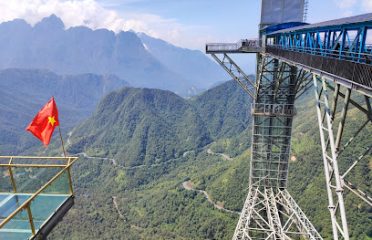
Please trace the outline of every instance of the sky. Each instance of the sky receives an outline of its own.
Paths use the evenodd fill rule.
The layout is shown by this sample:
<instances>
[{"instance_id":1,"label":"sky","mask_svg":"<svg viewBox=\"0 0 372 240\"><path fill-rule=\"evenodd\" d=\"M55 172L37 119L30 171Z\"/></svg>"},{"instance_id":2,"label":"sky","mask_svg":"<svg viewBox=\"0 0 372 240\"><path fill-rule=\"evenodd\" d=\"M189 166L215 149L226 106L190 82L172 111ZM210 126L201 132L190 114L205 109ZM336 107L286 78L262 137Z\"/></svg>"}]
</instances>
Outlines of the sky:
<instances>
[{"instance_id":1,"label":"sky","mask_svg":"<svg viewBox=\"0 0 372 240\"><path fill-rule=\"evenodd\" d=\"M136 32L144 32L156 38L160 38L180 47L203 50L206 42L234 42L244 38L256 38L260 16L261 0L0 0L0 22L9 21L20 17L33 25L44 17L55 14L63 20L66 28L83 25L93 29L106 28L116 32L132 30ZM308 16L307 20L311 23L349 16L372 12L372 0L309 0ZM254 67L248 71L253 71Z\"/></svg>"}]
</instances>

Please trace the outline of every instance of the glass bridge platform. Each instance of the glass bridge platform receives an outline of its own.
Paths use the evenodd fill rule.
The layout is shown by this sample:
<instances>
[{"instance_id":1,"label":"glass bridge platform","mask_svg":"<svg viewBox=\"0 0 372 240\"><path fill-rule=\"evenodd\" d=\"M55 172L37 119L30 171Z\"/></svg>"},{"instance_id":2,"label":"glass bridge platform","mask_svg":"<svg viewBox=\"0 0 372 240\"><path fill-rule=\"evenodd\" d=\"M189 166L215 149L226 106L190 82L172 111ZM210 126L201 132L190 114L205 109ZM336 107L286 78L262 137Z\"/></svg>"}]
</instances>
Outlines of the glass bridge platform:
<instances>
[{"instance_id":1,"label":"glass bridge platform","mask_svg":"<svg viewBox=\"0 0 372 240\"><path fill-rule=\"evenodd\" d=\"M74 197L71 176L71 166L78 159L75 157L22 157L0 156L0 240L44 239L74 204Z\"/></svg>"}]
</instances>

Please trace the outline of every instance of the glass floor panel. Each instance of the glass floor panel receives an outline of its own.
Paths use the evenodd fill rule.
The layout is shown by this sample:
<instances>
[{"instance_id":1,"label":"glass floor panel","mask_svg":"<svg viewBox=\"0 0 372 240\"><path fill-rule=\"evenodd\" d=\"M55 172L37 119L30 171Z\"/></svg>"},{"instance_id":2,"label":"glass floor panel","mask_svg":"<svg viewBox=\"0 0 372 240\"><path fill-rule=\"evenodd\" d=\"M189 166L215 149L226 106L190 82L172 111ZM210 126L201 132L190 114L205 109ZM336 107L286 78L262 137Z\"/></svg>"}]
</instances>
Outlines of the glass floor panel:
<instances>
[{"instance_id":1,"label":"glass floor panel","mask_svg":"<svg viewBox=\"0 0 372 240\"><path fill-rule=\"evenodd\" d=\"M35 227L35 231L38 231L43 224L49 219L70 196L65 194L40 194L32 201L30 206L33 220ZM27 211L22 211L16 215L4 226L0 230L0 240L18 240L29 239L32 235L28 216ZM4 193L0 193L0 223L21 205L30 197L33 196L30 194L20 194Z\"/></svg>"},{"instance_id":2,"label":"glass floor panel","mask_svg":"<svg viewBox=\"0 0 372 240\"><path fill-rule=\"evenodd\" d=\"M0 240L22 240L26 239L27 240L31 235L31 231L25 232L19 232L21 231L15 232L11 232L10 230L7 232L0 231Z\"/></svg>"},{"instance_id":3,"label":"glass floor panel","mask_svg":"<svg viewBox=\"0 0 372 240\"><path fill-rule=\"evenodd\" d=\"M1 202L6 198L9 196L3 195L0 194L0 202Z\"/></svg>"}]
</instances>

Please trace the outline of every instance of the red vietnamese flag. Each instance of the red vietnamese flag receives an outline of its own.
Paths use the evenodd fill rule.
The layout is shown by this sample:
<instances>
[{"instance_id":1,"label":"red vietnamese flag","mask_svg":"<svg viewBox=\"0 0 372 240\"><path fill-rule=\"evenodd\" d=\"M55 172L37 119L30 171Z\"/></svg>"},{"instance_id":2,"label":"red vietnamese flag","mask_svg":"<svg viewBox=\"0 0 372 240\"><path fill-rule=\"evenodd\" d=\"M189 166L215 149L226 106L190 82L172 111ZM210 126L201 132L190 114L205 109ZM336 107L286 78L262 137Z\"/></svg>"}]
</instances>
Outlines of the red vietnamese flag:
<instances>
[{"instance_id":1,"label":"red vietnamese flag","mask_svg":"<svg viewBox=\"0 0 372 240\"><path fill-rule=\"evenodd\" d=\"M36 137L41 140L46 147L50 142L51 137L56 126L60 125L59 124L57 107L53 96L44 107L40 110L25 130L29 131Z\"/></svg>"}]
</instances>

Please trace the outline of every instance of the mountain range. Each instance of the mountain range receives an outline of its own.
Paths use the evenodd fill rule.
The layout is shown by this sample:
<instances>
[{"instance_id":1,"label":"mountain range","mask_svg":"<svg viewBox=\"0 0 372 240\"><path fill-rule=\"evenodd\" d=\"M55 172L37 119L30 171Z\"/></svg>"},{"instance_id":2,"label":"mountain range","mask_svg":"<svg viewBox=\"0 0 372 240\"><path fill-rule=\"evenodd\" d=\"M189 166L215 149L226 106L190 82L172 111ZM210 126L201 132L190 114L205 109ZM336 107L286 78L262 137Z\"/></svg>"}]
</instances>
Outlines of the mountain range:
<instances>
[{"instance_id":1,"label":"mountain range","mask_svg":"<svg viewBox=\"0 0 372 240\"><path fill-rule=\"evenodd\" d=\"M73 27L66 29L63 22L56 15L51 15L32 26L20 19L2 23L0 25L0 69L13 68L38 69L44 69L52 71L58 74L78 74L91 73L101 75L116 75L120 78L125 80L133 86L164 89L173 91L183 96L191 96L209 87L225 78L220 68L207 57L199 51L180 48L158 39L153 38L142 33L137 34L131 31L115 33L105 29L93 30L86 27Z\"/></svg>"}]
</instances>

